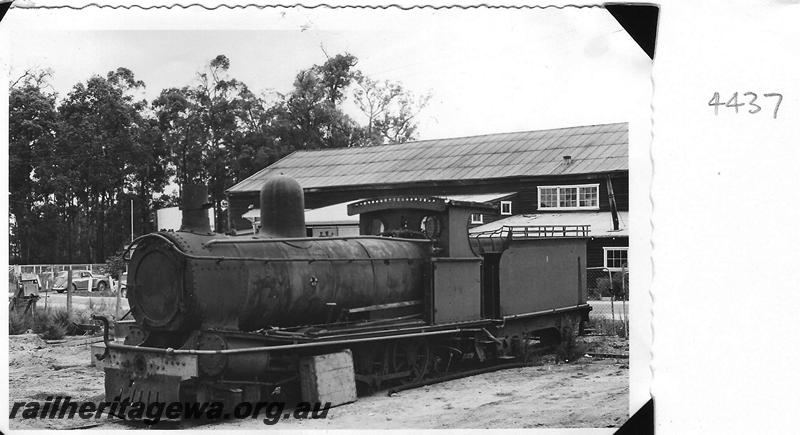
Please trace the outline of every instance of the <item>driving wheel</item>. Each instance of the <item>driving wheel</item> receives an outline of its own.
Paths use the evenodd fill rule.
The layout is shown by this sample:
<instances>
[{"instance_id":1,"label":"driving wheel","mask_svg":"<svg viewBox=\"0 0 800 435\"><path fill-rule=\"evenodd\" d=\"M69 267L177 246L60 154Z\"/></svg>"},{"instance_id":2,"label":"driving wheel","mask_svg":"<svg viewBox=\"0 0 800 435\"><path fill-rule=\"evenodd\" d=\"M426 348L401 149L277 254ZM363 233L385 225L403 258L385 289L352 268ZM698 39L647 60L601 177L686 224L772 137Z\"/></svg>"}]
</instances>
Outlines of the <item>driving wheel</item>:
<instances>
[{"instance_id":1,"label":"driving wheel","mask_svg":"<svg viewBox=\"0 0 800 435\"><path fill-rule=\"evenodd\" d=\"M393 371L398 372L409 371L410 373L406 379L410 382L416 382L421 381L428 372L431 362L431 352L427 340L420 339L414 340L404 340L394 344L392 361L393 365Z\"/></svg>"}]
</instances>

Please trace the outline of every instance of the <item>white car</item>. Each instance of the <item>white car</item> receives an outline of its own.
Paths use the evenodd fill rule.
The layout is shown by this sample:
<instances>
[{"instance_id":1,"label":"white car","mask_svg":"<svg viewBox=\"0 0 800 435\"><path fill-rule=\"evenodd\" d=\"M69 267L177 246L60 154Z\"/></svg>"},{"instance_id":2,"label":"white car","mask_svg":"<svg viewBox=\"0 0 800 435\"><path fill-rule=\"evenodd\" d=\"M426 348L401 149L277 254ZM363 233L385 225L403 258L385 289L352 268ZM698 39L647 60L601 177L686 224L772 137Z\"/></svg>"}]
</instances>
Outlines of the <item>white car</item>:
<instances>
[{"instance_id":1,"label":"white car","mask_svg":"<svg viewBox=\"0 0 800 435\"><path fill-rule=\"evenodd\" d=\"M126 272L121 275L120 282L120 287L121 297L125 297L127 293L127 272Z\"/></svg>"},{"instance_id":2,"label":"white car","mask_svg":"<svg viewBox=\"0 0 800 435\"><path fill-rule=\"evenodd\" d=\"M95 274L88 270L74 270L72 273L72 292L80 290L99 291L101 292L109 289L109 277L104 275ZM63 293L66 289L68 282L68 271L61 271L56 277L53 289L59 293ZM89 287L91 281L91 289Z\"/></svg>"}]
</instances>

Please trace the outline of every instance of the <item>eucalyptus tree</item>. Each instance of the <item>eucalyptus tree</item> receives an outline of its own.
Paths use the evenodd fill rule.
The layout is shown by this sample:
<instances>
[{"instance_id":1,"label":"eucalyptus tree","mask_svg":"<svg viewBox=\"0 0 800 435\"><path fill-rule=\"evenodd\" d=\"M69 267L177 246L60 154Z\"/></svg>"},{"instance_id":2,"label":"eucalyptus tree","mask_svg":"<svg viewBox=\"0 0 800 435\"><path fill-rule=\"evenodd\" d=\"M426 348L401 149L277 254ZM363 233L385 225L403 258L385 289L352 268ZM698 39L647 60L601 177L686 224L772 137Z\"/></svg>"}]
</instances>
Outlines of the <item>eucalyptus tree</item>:
<instances>
[{"instance_id":1,"label":"eucalyptus tree","mask_svg":"<svg viewBox=\"0 0 800 435\"><path fill-rule=\"evenodd\" d=\"M78 257L70 260L101 262L123 244L129 232L127 199L136 196L140 198L140 220L143 224L149 221L148 209L153 195L164 187L168 174L164 167L165 148L159 143L160 134L154 134L155 122L145 117L147 101L137 99L137 95L145 86L128 68L119 68L107 73L105 77L97 75L75 85L58 107L60 126L56 145L58 158L54 160L54 172L62 178L63 195L68 205L69 236L74 234L76 245L71 249Z\"/></svg>"},{"instance_id":2,"label":"eucalyptus tree","mask_svg":"<svg viewBox=\"0 0 800 435\"><path fill-rule=\"evenodd\" d=\"M42 260L42 253L38 248L37 241L52 235L57 228L40 226L45 214L51 217L53 211L44 205L56 186L52 179L50 163L53 158L58 125L56 106L56 94L50 90L47 82L52 73L48 70L38 70L30 69L9 82L9 148L8 152L9 184L10 260L29 263Z\"/></svg>"}]
</instances>

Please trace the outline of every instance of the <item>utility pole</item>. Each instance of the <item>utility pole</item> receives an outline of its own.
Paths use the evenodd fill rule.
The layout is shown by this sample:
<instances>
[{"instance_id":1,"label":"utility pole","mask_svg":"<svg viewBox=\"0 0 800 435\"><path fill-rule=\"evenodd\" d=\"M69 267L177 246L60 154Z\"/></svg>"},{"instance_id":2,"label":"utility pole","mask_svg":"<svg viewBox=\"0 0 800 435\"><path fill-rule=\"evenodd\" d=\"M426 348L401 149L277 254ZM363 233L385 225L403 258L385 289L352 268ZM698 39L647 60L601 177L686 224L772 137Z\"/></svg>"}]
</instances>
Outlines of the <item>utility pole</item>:
<instances>
[{"instance_id":1,"label":"utility pole","mask_svg":"<svg viewBox=\"0 0 800 435\"><path fill-rule=\"evenodd\" d=\"M134 214L133 203L133 199L131 199L130 202L130 226L131 242L133 242L134 238Z\"/></svg>"},{"instance_id":2,"label":"utility pole","mask_svg":"<svg viewBox=\"0 0 800 435\"><path fill-rule=\"evenodd\" d=\"M67 308L68 318L72 319L71 318L72 306L72 281L73 283L72 274L72 265L70 265L68 269L67 288Z\"/></svg>"}]
</instances>

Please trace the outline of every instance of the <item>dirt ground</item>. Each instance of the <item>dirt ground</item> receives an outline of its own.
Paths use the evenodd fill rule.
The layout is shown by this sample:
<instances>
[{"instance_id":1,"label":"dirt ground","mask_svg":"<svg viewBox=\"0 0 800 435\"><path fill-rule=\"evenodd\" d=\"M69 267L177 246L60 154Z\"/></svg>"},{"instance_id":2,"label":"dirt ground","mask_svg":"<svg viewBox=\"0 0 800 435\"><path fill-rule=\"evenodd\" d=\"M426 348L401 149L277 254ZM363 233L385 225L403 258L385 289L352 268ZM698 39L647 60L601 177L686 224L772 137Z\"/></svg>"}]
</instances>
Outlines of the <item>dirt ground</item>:
<instances>
[{"instance_id":1,"label":"dirt ground","mask_svg":"<svg viewBox=\"0 0 800 435\"><path fill-rule=\"evenodd\" d=\"M627 341L613 337L591 336L578 338L578 345L583 356L568 363L555 363L555 356L547 356L540 361L540 365L493 372L405 391L389 396L385 391L359 398L356 402L331 409L325 419L311 420L282 419L276 426L284 429L475 428L597 427L618 427L628 418L628 358L614 358L609 355L628 355ZM89 346L77 344L87 339L77 339L61 344L47 344L35 335L21 335L10 338L10 401L44 401L47 396L70 396L72 401L103 401L103 372L89 365ZM18 417L10 422L13 429L47 428L52 429L86 428L113 429L134 429L147 427L120 423L102 418L98 420L24 420ZM265 426L260 418L206 425L203 429L259 429ZM601 359L590 354L605 354Z\"/></svg>"},{"instance_id":2,"label":"dirt ground","mask_svg":"<svg viewBox=\"0 0 800 435\"><path fill-rule=\"evenodd\" d=\"M48 344L34 334L10 335L9 370L10 407L16 401L35 401L44 402L48 396L70 396L72 401L89 401L98 402L104 400L104 383L102 371L90 366L90 346L86 344L75 344L86 342L88 338L76 337L70 338L66 343ZM28 420L18 418L11 421L11 428L18 429L44 428L53 429L66 429L87 426L95 421L58 419Z\"/></svg>"}]
</instances>

